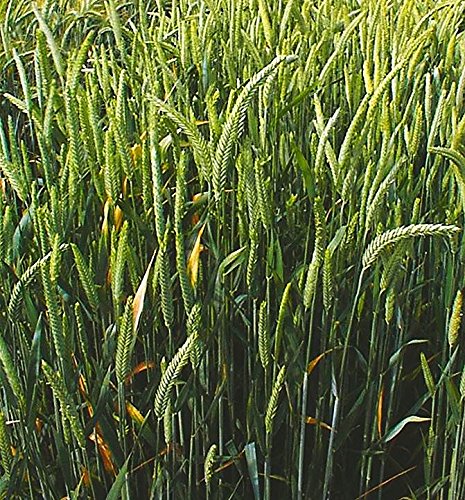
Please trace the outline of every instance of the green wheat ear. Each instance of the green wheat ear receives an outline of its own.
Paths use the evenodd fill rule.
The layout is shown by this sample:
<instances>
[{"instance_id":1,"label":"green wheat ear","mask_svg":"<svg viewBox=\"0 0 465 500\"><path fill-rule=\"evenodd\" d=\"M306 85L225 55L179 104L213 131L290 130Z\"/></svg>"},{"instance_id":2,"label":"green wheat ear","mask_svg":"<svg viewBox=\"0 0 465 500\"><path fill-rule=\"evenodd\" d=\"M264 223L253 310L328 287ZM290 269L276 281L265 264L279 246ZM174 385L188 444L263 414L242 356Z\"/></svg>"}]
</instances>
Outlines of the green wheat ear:
<instances>
[{"instance_id":1,"label":"green wheat ear","mask_svg":"<svg viewBox=\"0 0 465 500\"><path fill-rule=\"evenodd\" d=\"M233 147L236 141L241 134L243 129L247 111L253 97L260 86L262 86L271 75L275 75L278 67L284 62L289 63L296 60L297 56L277 56L273 61L253 76L245 86L239 95L222 129L220 137L216 146L216 151L213 160L213 184L215 199L219 200L226 184L227 167L233 151Z\"/></svg>"},{"instance_id":2,"label":"green wheat ear","mask_svg":"<svg viewBox=\"0 0 465 500\"><path fill-rule=\"evenodd\" d=\"M448 338L449 346L452 348L457 344L459 333L460 328L462 320L462 291L458 290L455 298L450 319L449 323L448 332Z\"/></svg>"},{"instance_id":3,"label":"green wheat ear","mask_svg":"<svg viewBox=\"0 0 465 500\"><path fill-rule=\"evenodd\" d=\"M209 485L213 476L214 472L213 468L216 460L217 450L217 444L212 444L209 449L205 458L204 467L204 478L207 485Z\"/></svg>"},{"instance_id":4,"label":"green wheat ear","mask_svg":"<svg viewBox=\"0 0 465 500\"><path fill-rule=\"evenodd\" d=\"M20 407L24 408L26 400L22 385L18 376L18 371L16 366L11 355L7 345L2 335L0 333L0 362L2 367L4 371L8 382L14 394L18 400Z\"/></svg>"},{"instance_id":5,"label":"green wheat ear","mask_svg":"<svg viewBox=\"0 0 465 500\"><path fill-rule=\"evenodd\" d=\"M130 371L130 361L135 339L134 337L133 318L133 298L129 297L126 303L123 315L120 323L117 341L115 369L118 382L124 384L125 381Z\"/></svg>"},{"instance_id":6,"label":"green wheat ear","mask_svg":"<svg viewBox=\"0 0 465 500\"><path fill-rule=\"evenodd\" d=\"M85 448L85 438L83 429L73 400L66 387L60 372L55 372L51 366L46 361L42 360L42 369L47 383L51 386L53 394L58 400L60 404L60 409L63 416L69 424L72 433L81 448Z\"/></svg>"},{"instance_id":7,"label":"green wheat ear","mask_svg":"<svg viewBox=\"0 0 465 500\"><path fill-rule=\"evenodd\" d=\"M201 305L198 303L194 304L194 305L189 313L186 326L188 336L194 336L198 339L194 343L190 355L190 359L193 369L196 370L198 369L200 363L202 352L203 343L199 338L201 323Z\"/></svg>"},{"instance_id":8,"label":"green wheat ear","mask_svg":"<svg viewBox=\"0 0 465 500\"><path fill-rule=\"evenodd\" d=\"M5 475L8 476L10 475L13 463L13 456L12 454L10 440L6 423L6 419L4 413L0 411L0 448L1 464L3 468Z\"/></svg>"},{"instance_id":9,"label":"green wheat ear","mask_svg":"<svg viewBox=\"0 0 465 500\"><path fill-rule=\"evenodd\" d=\"M417 237L433 236L450 237L461 230L455 225L433 224L411 224L413 225L404 226L391 230L386 231L378 236L369 244L364 253L362 259L363 268L367 269L373 265L382 252L402 241L408 240Z\"/></svg>"},{"instance_id":10,"label":"green wheat ear","mask_svg":"<svg viewBox=\"0 0 465 500\"><path fill-rule=\"evenodd\" d=\"M168 405L171 392L172 389L183 368L187 363L191 354L192 349L197 339L197 335L191 335L179 349L168 365L162 377L156 392L154 406L156 415L159 419L163 418Z\"/></svg>"},{"instance_id":11,"label":"green wheat ear","mask_svg":"<svg viewBox=\"0 0 465 500\"><path fill-rule=\"evenodd\" d=\"M98 298L97 289L94 282L91 271L77 245L71 244L76 266L81 283L90 305L94 311L98 309L99 300Z\"/></svg>"},{"instance_id":12,"label":"green wheat ear","mask_svg":"<svg viewBox=\"0 0 465 500\"><path fill-rule=\"evenodd\" d=\"M421 366L425 382L431 397L435 397L434 396L436 390L436 386L427 360L425 355L422 351L420 354L420 358Z\"/></svg>"},{"instance_id":13,"label":"green wheat ear","mask_svg":"<svg viewBox=\"0 0 465 500\"><path fill-rule=\"evenodd\" d=\"M286 371L286 367L282 366L277 376L274 384L272 390L271 396L268 404L266 413L265 418L265 426L267 434L271 434L273 429L273 422L277 411L279 395L283 385L285 379Z\"/></svg>"},{"instance_id":14,"label":"green wheat ear","mask_svg":"<svg viewBox=\"0 0 465 500\"><path fill-rule=\"evenodd\" d=\"M271 344L270 333L268 323L267 306L267 302L263 301L260 305L259 313L258 328L258 341L259 353L260 361L264 370L268 370L267 369L271 360L271 353L270 342Z\"/></svg>"}]
</instances>

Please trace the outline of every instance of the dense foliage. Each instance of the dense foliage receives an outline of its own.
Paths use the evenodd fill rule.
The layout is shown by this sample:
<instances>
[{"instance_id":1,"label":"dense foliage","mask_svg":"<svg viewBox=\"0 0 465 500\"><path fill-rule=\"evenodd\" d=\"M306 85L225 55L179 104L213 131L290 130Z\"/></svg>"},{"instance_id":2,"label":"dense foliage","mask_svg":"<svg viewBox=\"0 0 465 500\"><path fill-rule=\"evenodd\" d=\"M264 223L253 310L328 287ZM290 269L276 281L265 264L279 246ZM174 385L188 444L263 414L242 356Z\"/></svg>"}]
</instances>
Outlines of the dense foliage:
<instances>
[{"instance_id":1,"label":"dense foliage","mask_svg":"<svg viewBox=\"0 0 465 500\"><path fill-rule=\"evenodd\" d=\"M0 0L0 405L1 498L310 498L465 498L465 356L461 331L464 244L462 228L465 203L465 3L460 1L404 0L75 0Z\"/></svg>"}]
</instances>

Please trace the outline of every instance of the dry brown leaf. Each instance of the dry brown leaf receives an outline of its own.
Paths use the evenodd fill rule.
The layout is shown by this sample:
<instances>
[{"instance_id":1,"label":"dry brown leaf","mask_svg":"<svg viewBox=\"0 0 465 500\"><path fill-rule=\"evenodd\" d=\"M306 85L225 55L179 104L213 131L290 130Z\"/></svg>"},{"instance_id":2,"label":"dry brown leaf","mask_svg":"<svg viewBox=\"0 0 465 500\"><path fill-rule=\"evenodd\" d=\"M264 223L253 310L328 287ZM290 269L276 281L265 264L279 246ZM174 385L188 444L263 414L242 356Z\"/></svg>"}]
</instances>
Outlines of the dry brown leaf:
<instances>
[{"instance_id":1,"label":"dry brown leaf","mask_svg":"<svg viewBox=\"0 0 465 500\"><path fill-rule=\"evenodd\" d=\"M322 353L315 358L308 364L307 369L307 374L310 375L324 356L330 352L332 351L330 350L329 350Z\"/></svg>"},{"instance_id":2,"label":"dry brown leaf","mask_svg":"<svg viewBox=\"0 0 465 500\"><path fill-rule=\"evenodd\" d=\"M317 425L330 431L332 431L333 430L331 426L320 420L313 417L306 417L305 422L308 424L313 425Z\"/></svg>"}]
</instances>

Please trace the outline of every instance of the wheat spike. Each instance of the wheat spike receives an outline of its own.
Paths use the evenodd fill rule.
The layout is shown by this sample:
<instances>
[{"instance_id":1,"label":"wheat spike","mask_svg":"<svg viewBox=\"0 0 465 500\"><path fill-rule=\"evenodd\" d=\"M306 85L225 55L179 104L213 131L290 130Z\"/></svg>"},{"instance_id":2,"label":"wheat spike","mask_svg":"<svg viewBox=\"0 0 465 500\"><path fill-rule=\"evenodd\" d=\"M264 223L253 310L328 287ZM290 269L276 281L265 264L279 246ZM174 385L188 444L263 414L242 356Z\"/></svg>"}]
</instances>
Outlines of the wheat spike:
<instances>
[{"instance_id":1,"label":"wheat spike","mask_svg":"<svg viewBox=\"0 0 465 500\"><path fill-rule=\"evenodd\" d=\"M403 226L385 232L376 237L368 246L365 251L362 258L362 264L365 269L369 268L377 259L380 254L392 246L402 241L417 237L434 236L449 237L461 230L457 226L440 224L411 224L413 225Z\"/></svg>"},{"instance_id":2,"label":"wheat spike","mask_svg":"<svg viewBox=\"0 0 465 500\"><path fill-rule=\"evenodd\" d=\"M334 286L333 265L331 251L328 249L326 249L324 254L323 273L323 304L326 311L328 312L333 302L334 298Z\"/></svg>"},{"instance_id":3,"label":"wheat spike","mask_svg":"<svg viewBox=\"0 0 465 500\"><path fill-rule=\"evenodd\" d=\"M190 359L193 369L196 370L199 365L202 352L201 339L200 341L199 335L201 323L201 305L198 303L194 304L194 305L189 313L186 326L188 336L196 336L197 338L191 350Z\"/></svg>"},{"instance_id":4,"label":"wheat spike","mask_svg":"<svg viewBox=\"0 0 465 500\"><path fill-rule=\"evenodd\" d=\"M85 293L90 304L93 310L97 310L99 302L97 291L90 269L77 245L71 243L71 247L74 255L75 262L79 277Z\"/></svg>"},{"instance_id":5,"label":"wheat spike","mask_svg":"<svg viewBox=\"0 0 465 500\"><path fill-rule=\"evenodd\" d=\"M260 306L259 312L258 329L258 341L259 355L262 366L264 370L266 370L271 360L270 353L270 334L268 324L267 306L267 302L263 301Z\"/></svg>"},{"instance_id":6,"label":"wheat spike","mask_svg":"<svg viewBox=\"0 0 465 500\"><path fill-rule=\"evenodd\" d=\"M209 449L206 456L204 464L204 478L207 485L209 485L213 476L214 472L213 470L214 464L216 460L217 450L217 444L212 444Z\"/></svg>"},{"instance_id":7,"label":"wheat spike","mask_svg":"<svg viewBox=\"0 0 465 500\"><path fill-rule=\"evenodd\" d=\"M265 426L267 434L271 434L273 429L273 421L277 411L279 395L283 385L285 378L286 371L286 367L282 366L277 376L274 384L272 390L271 396L268 404L266 413L265 418Z\"/></svg>"},{"instance_id":8,"label":"wheat spike","mask_svg":"<svg viewBox=\"0 0 465 500\"><path fill-rule=\"evenodd\" d=\"M83 429L74 403L71 396L67 390L64 382L60 373L53 370L53 369L46 361L42 360L42 369L48 384L50 385L55 396L59 401L62 414L69 423L71 430L79 445L83 448L85 445L85 438Z\"/></svg>"},{"instance_id":9,"label":"wheat spike","mask_svg":"<svg viewBox=\"0 0 465 500\"><path fill-rule=\"evenodd\" d=\"M0 448L1 464L3 468L4 473L7 477L10 475L13 462L13 456L11 450L11 446L7 428L5 415L4 415L3 410L0 414Z\"/></svg>"},{"instance_id":10,"label":"wheat spike","mask_svg":"<svg viewBox=\"0 0 465 500\"><path fill-rule=\"evenodd\" d=\"M247 110L254 95L260 86L264 84L266 80L271 74L275 74L276 69L284 62L289 63L295 60L296 56L277 56L274 60L253 76L245 86L239 95L223 127L216 149L215 155L213 159L213 185L216 201L220 199L226 183L227 167L232 154L234 144L242 132L244 125Z\"/></svg>"},{"instance_id":11,"label":"wheat spike","mask_svg":"<svg viewBox=\"0 0 465 500\"><path fill-rule=\"evenodd\" d=\"M162 377L156 392L154 406L156 415L160 420L164 415L169 402L171 391L184 366L187 364L193 346L197 339L196 334L188 337L184 344L179 349L168 365Z\"/></svg>"},{"instance_id":12,"label":"wheat spike","mask_svg":"<svg viewBox=\"0 0 465 500\"><path fill-rule=\"evenodd\" d=\"M120 321L116 352L115 369L117 378L120 383L124 383L130 370L130 361L135 339L134 335L133 320L133 298L129 297L126 303L123 315Z\"/></svg>"},{"instance_id":13,"label":"wheat spike","mask_svg":"<svg viewBox=\"0 0 465 500\"><path fill-rule=\"evenodd\" d=\"M10 298L8 305L8 318L13 322L17 321L23 296L22 293L25 288L30 284L38 273L41 267L50 257L51 253L49 252L48 254L37 261L28 268L21 276L11 291Z\"/></svg>"},{"instance_id":14,"label":"wheat spike","mask_svg":"<svg viewBox=\"0 0 465 500\"><path fill-rule=\"evenodd\" d=\"M155 105L166 114L173 121L180 127L181 127L191 142L193 150L195 162L199 166L202 179L207 179L211 171L212 157L209 145L196 126L175 109L161 100L156 98L153 98Z\"/></svg>"},{"instance_id":15,"label":"wheat spike","mask_svg":"<svg viewBox=\"0 0 465 500\"><path fill-rule=\"evenodd\" d=\"M128 257L129 248L128 237L128 222L124 221L119 237L115 256L112 268L111 267L112 275L112 286L113 298L115 306L119 304L123 292L124 282L124 273Z\"/></svg>"},{"instance_id":16,"label":"wheat spike","mask_svg":"<svg viewBox=\"0 0 465 500\"><path fill-rule=\"evenodd\" d=\"M452 349L456 344L457 342L462 319L462 291L459 289L456 294L449 323L448 332L448 339L449 345Z\"/></svg>"},{"instance_id":17,"label":"wheat spike","mask_svg":"<svg viewBox=\"0 0 465 500\"><path fill-rule=\"evenodd\" d=\"M289 301L290 292L292 284L290 281L286 286L283 293L279 309L276 327L275 333L274 348L274 356L275 360L278 360L283 332L284 323L284 319L286 314L287 308Z\"/></svg>"},{"instance_id":18,"label":"wheat spike","mask_svg":"<svg viewBox=\"0 0 465 500\"><path fill-rule=\"evenodd\" d=\"M13 392L16 396L22 409L24 408L26 400L22 385L18 376L18 371L16 366L10 353L7 345L2 335L0 333L0 362L6 376L6 378Z\"/></svg>"},{"instance_id":19,"label":"wheat spike","mask_svg":"<svg viewBox=\"0 0 465 500\"><path fill-rule=\"evenodd\" d=\"M435 383L425 355L422 351L420 354L421 369L422 368L424 379L429 392L430 393L431 397L433 397L436 389Z\"/></svg>"}]
</instances>

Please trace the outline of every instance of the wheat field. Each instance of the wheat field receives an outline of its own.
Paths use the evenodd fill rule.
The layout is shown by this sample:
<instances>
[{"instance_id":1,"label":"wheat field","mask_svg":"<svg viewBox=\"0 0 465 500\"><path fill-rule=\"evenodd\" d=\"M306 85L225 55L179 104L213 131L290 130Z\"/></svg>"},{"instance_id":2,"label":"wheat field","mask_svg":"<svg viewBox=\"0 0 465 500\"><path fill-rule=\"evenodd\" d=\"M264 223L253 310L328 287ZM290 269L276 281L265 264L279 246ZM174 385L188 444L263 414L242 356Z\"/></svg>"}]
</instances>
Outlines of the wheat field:
<instances>
[{"instance_id":1,"label":"wheat field","mask_svg":"<svg viewBox=\"0 0 465 500\"><path fill-rule=\"evenodd\" d=\"M465 130L465 3L461 1L401 0L0 0L0 498L11 499L325 499L465 499L465 355L462 327L462 290L464 286Z\"/></svg>"}]
</instances>

